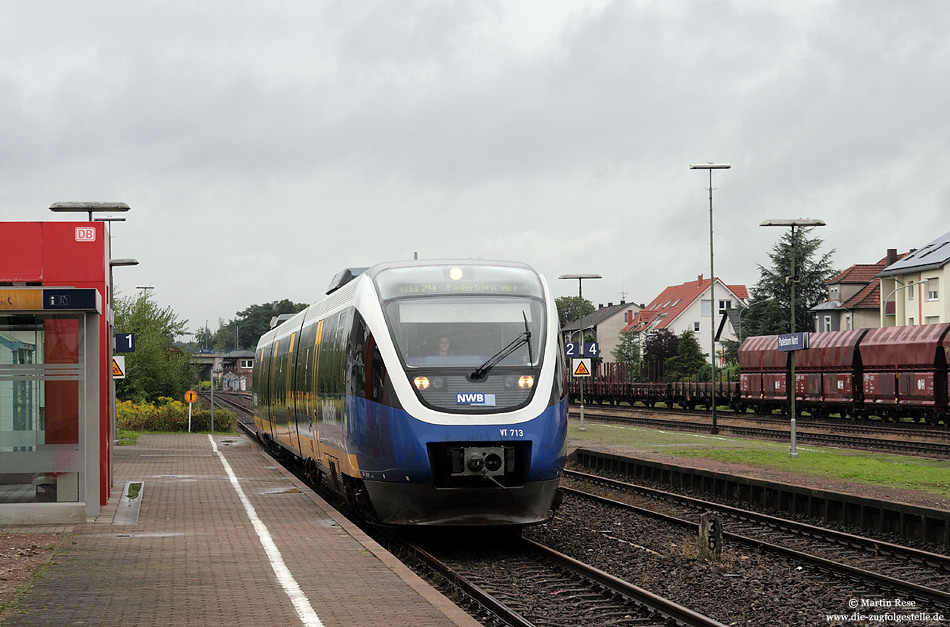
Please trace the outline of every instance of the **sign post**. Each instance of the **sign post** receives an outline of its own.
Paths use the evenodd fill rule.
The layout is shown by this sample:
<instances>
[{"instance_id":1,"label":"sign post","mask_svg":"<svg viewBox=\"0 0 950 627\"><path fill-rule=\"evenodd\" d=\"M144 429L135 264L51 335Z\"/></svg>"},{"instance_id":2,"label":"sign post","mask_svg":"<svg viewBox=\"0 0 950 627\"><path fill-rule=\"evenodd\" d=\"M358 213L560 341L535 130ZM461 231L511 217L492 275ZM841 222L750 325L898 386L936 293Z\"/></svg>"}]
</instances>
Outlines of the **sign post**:
<instances>
[{"instance_id":1,"label":"sign post","mask_svg":"<svg viewBox=\"0 0 950 627\"><path fill-rule=\"evenodd\" d=\"M777 350L781 352L790 352L790 374L791 380L788 386L790 397L790 447L789 458L799 458L796 446L796 382L795 367L796 351L809 348L809 333L793 333L778 335Z\"/></svg>"},{"instance_id":2,"label":"sign post","mask_svg":"<svg viewBox=\"0 0 950 627\"><path fill-rule=\"evenodd\" d=\"M191 432L192 405L197 399L197 394L194 390L190 390L185 393L185 399L188 404L188 432Z\"/></svg>"}]
</instances>

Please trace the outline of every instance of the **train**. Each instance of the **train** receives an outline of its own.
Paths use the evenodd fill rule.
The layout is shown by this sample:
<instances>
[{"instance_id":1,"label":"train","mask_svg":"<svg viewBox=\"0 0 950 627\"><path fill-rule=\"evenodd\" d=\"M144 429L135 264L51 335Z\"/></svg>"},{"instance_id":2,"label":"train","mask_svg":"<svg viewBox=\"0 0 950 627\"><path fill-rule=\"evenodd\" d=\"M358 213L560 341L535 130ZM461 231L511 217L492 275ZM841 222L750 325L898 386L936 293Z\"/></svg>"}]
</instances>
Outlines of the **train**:
<instances>
[{"instance_id":1,"label":"train","mask_svg":"<svg viewBox=\"0 0 950 627\"><path fill-rule=\"evenodd\" d=\"M796 399L796 412L805 412L816 419L835 415L845 419L865 419L874 416L886 421L897 422L905 419L931 425L950 425L950 371L947 364L950 351L950 323L810 333L808 349L796 351L794 383L791 387L791 353L778 351L778 335L747 337L739 348L739 377L738 381L653 383L629 381L621 365L604 363L598 367L595 378L584 386L585 398L595 403L618 404L641 404L651 407L659 403L690 409L700 406L709 409L714 397L717 406L727 406L738 413L770 414L777 410L787 413L792 389ZM571 382L571 393L576 396L578 382Z\"/></svg>"},{"instance_id":2,"label":"train","mask_svg":"<svg viewBox=\"0 0 950 627\"><path fill-rule=\"evenodd\" d=\"M310 477L337 493L366 518L379 524L413 526L520 526L547 521L560 501L559 483L566 456L568 403L565 358L560 348L557 311L545 279L528 265L517 262L474 260L414 261L380 263L368 268L348 268L335 275L324 298L267 331L257 344L252 393L255 429L259 438L277 455L295 458Z\"/></svg>"}]
</instances>

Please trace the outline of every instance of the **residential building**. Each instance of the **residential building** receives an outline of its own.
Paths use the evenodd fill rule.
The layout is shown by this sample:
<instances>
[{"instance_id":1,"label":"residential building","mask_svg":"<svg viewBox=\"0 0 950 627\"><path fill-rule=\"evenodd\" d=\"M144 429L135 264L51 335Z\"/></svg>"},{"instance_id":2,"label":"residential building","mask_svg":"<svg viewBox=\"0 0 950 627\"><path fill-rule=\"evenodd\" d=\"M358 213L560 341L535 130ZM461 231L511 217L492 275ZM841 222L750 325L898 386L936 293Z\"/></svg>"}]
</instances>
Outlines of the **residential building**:
<instances>
[{"instance_id":1,"label":"residential building","mask_svg":"<svg viewBox=\"0 0 950 627\"><path fill-rule=\"evenodd\" d=\"M950 322L950 302L944 293L950 279L950 231L883 269L878 275L884 296L880 305L881 326L909 326Z\"/></svg>"},{"instance_id":2,"label":"residential building","mask_svg":"<svg viewBox=\"0 0 950 627\"><path fill-rule=\"evenodd\" d=\"M898 254L896 249L888 249L885 257L873 264L855 264L825 282L828 289L828 299L809 310L814 316L814 331L833 331L881 327L880 306L881 298L879 273L889 266L904 258L908 253Z\"/></svg>"},{"instance_id":3,"label":"residential building","mask_svg":"<svg viewBox=\"0 0 950 627\"><path fill-rule=\"evenodd\" d=\"M715 297L717 302L714 316L710 300L711 281L700 275L696 280L668 287L642 309L622 331L636 331L643 333L664 329L679 336L688 330L693 331L704 350L708 351L711 332L717 333L716 353L722 356L718 342L737 339L737 317L727 314L745 307L749 300L748 288L743 285L726 285L717 277L715 287Z\"/></svg>"},{"instance_id":4,"label":"residential building","mask_svg":"<svg viewBox=\"0 0 950 627\"><path fill-rule=\"evenodd\" d=\"M584 316L583 323L586 334L593 333L599 345L601 358L607 361L613 361L612 352L620 341L620 331L627 326L637 313L641 310L642 306L622 301L618 304L608 303L606 307L601 304L593 313ZM575 320L565 325L561 330L562 337L564 342L577 342L579 321Z\"/></svg>"}]
</instances>

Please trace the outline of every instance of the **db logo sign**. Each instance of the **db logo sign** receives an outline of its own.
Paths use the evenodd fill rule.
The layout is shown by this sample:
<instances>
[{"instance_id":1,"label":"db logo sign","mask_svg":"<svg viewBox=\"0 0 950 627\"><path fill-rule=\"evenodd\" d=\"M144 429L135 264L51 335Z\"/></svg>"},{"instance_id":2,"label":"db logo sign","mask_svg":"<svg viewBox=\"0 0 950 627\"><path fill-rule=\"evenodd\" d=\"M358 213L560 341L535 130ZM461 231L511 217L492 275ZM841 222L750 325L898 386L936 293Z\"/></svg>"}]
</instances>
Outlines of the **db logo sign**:
<instances>
[{"instance_id":1,"label":"db logo sign","mask_svg":"<svg viewBox=\"0 0 950 627\"><path fill-rule=\"evenodd\" d=\"M78 242L94 242L96 239L96 229L90 226L88 227L76 227L75 232L75 240Z\"/></svg>"}]
</instances>

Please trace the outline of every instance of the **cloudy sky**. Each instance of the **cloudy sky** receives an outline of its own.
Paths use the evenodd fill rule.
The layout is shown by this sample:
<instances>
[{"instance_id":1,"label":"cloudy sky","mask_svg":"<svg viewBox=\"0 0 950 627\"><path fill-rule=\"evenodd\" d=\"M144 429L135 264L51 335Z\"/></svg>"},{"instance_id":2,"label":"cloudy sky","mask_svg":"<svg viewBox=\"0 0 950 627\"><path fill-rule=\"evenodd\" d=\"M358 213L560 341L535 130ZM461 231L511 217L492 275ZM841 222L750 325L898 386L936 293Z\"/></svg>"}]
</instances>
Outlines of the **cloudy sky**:
<instances>
[{"instance_id":1,"label":"cloudy sky","mask_svg":"<svg viewBox=\"0 0 950 627\"><path fill-rule=\"evenodd\" d=\"M583 293L594 302L648 302L666 286L709 275L708 177L689 163L729 162L733 169L714 173L715 273L728 283L754 284L782 230L757 226L766 218L821 217L828 225L818 231L837 268L878 261L889 248L918 248L950 229L950 3L942 1L676 1L460 0L123 2L0 2L0 220L61 220L47 208L58 201L122 201L132 206L126 222L113 224L113 257L136 257L140 266L116 270L117 287L128 296L141 284L155 285L153 296L196 328L232 317L247 305L281 299L315 302L339 268L407 258L479 257L524 260L546 275L556 295L576 295L577 282L556 280L563 273L598 272L604 280L587 282Z\"/></svg>"}]
</instances>

